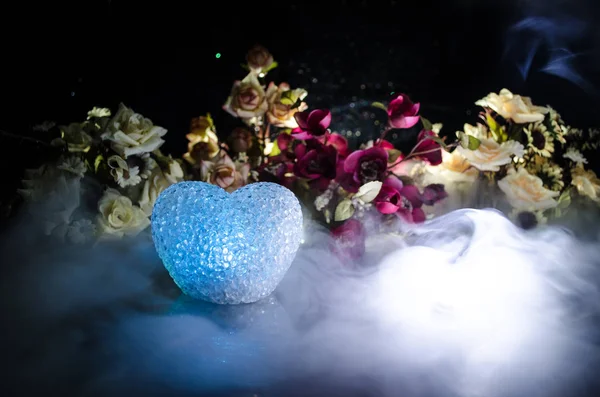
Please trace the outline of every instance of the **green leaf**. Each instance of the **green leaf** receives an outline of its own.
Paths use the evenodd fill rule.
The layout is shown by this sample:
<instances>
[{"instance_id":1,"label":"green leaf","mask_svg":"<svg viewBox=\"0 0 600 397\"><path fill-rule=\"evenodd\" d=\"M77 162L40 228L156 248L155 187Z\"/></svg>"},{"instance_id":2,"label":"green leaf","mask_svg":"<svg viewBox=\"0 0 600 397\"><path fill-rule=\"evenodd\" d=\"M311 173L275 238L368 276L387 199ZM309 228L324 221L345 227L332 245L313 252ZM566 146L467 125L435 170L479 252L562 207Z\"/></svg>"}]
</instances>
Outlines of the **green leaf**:
<instances>
[{"instance_id":1,"label":"green leaf","mask_svg":"<svg viewBox=\"0 0 600 397\"><path fill-rule=\"evenodd\" d=\"M298 98L294 95L294 91L290 90L282 92L280 102L285 105L291 105L295 104Z\"/></svg>"},{"instance_id":2,"label":"green leaf","mask_svg":"<svg viewBox=\"0 0 600 397\"><path fill-rule=\"evenodd\" d=\"M273 61L271 65L266 69L265 69L261 72L265 73L265 74L274 69L277 67L278 67L278 63L275 61Z\"/></svg>"},{"instance_id":3,"label":"green leaf","mask_svg":"<svg viewBox=\"0 0 600 397\"><path fill-rule=\"evenodd\" d=\"M438 136L428 136L427 139L432 140L440 145L443 149L447 150L447 145L444 141L443 139Z\"/></svg>"},{"instance_id":4,"label":"green leaf","mask_svg":"<svg viewBox=\"0 0 600 397\"><path fill-rule=\"evenodd\" d=\"M276 141L274 142L269 143L272 144L271 150L268 155L269 157L273 157L281 154L281 150L280 150L279 146Z\"/></svg>"},{"instance_id":5,"label":"green leaf","mask_svg":"<svg viewBox=\"0 0 600 397\"><path fill-rule=\"evenodd\" d=\"M351 200L347 199L343 199L338 205L335 211L334 220L339 222L340 221L344 221L350 218L354 214L355 210Z\"/></svg>"},{"instance_id":6,"label":"green leaf","mask_svg":"<svg viewBox=\"0 0 600 397\"><path fill-rule=\"evenodd\" d=\"M378 181L373 181L365 184L360 187L358 192L356 193L354 197L360 200L364 203L369 203L376 198L380 191L382 186L382 182Z\"/></svg>"},{"instance_id":7,"label":"green leaf","mask_svg":"<svg viewBox=\"0 0 600 397\"><path fill-rule=\"evenodd\" d=\"M102 162L103 160L104 162L104 158L100 153L96 158L94 162L94 172L98 173L98 169Z\"/></svg>"},{"instance_id":8,"label":"green leaf","mask_svg":"<svg viewBox=\"0 0 600 397\"><path fill-rule=\"evenodd\" d=\"M389 164L393 164L399 159L402 154L403 153L399 150L395 149L390 149L388 152L388 162Z\"/></svg>"},{"instance_id":9,"label":"green leaf","mask_svg":"<svg viewBox=\"0 0 600 397\"><path fill-rule=\"evenodd\" d=\"M463 148L471 150L475 150L480 146L481 142L479 139L471 135L466 134L462 132L459 135L460 140L460 144Z\"/></svg>"},{"instance_id":10,"label":"green leaf","mask_svg":"<svg viewBox=\"0 0 600 397\"><path fill-rule=\"evenodd\" d=\"M427 119L421 116L420 118L423 125L423 128L428 131L431 131L433 127L433 124Z\"/></svg>"},{"instance_id":11,"label":"green leaf","mask_svg":"<svg viewBox=\"0 0 600 397\"><path fill-rule=\"evenodd\" d=\"M374 102L370 105L373 107L381 109L387 112L387 106L380 102Z\"/></svg>"},{"instance_id":12,"label":"green leaf","mask_svg":"<svg viewBox=\"0 0 600 397\"><path fill-rule=\"evenodd\" d=\"M560 208L555 208L553 212L553 217L558 218L560 218L562 216L562 212Z\"/></svg>"},{"instance_id":13,"label":"green leaf","mask_svg":"<svg viewBox=\"0 0 600 397\"><path fill-rule=\"evenodd\" d=\"M486 113L486 120L489 128L495 140L499 143L504 142L508 140L508 135L503 127L499 125L496 121L491 115L492 114Z\"/></svg>"}]
</instances>

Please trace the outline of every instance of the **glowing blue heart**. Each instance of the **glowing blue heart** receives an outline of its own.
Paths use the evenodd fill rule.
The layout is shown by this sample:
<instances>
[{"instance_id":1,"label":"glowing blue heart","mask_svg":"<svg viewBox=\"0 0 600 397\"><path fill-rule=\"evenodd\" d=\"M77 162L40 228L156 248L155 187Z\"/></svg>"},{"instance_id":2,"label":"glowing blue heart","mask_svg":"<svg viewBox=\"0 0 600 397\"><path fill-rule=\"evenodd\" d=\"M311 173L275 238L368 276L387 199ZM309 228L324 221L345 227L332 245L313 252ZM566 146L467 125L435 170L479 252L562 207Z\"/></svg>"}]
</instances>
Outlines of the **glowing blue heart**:
<instances>
[{"instance_id":1,"label":"glowing blue heart","mask_svg":"<svg viewBox=\"0 0 600 397\"><path fill-rule=\"evenodd\" d=\"M221 304L251 303L270 295L278 285L294 259L302 237L302 214L299 202L293 193L284 187L273 183L254 183L237 190L231 194L216 186L200 182L183 182L171 186L161 193L154 206L152 217L152 233L156 249L170 275L185 294L194 298Z\"/></svg>"}]
</instances>

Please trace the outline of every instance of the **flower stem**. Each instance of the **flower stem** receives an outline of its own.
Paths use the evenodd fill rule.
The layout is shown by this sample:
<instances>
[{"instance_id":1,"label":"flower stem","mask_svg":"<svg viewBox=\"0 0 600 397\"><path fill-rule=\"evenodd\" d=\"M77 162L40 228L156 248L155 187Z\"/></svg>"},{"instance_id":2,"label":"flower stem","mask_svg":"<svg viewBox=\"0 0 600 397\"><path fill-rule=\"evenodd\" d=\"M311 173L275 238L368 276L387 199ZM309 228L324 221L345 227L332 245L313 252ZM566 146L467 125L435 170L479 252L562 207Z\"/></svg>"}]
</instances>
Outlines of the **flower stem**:
<instances>
[{"instance_id":1,"label":"flower stem","mask_svg":"<svg viewBox=\"0 0 600 397\"><path fill-rule=\"evenodd\" d=\"M408 155L392 165L387 168L392 168L411 158L416 157L435 152L439 150L444 150L441 146L437 148L428 150L426 151L419 152L415 152L415 150L421 143L425 141L430 138L426 138L418 142ZM453 143L446 146L448 149L457 145L456 143Z\"/></svg>"},{"instance_id":2,"label":"flower stem","mask_svg":"<svg viewBox=\"0 0 600 397\"><path fill-rule=\"evenodd\" d=\"M376 145L380 145L383 141L388 132L392 129L389 125L382 131L382 132L379 139L377 140Z\"/></svg>"}]
</instances>

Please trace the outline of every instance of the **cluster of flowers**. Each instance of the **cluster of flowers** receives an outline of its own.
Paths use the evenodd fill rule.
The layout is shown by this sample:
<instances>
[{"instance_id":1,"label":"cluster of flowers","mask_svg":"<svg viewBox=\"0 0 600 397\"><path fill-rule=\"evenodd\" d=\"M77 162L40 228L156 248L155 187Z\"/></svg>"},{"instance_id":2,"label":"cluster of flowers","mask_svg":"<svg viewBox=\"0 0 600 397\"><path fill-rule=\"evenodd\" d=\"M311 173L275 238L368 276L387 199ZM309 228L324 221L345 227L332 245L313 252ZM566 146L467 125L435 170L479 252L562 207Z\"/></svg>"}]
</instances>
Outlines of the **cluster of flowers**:
<instances>
[{"instance_id":1,"label":"cluster of flowers","mask_svg":"<svg viewBox=\"0 0 600 397\"><path fill-rule=\"evenodd\" d=\"M147 228L154 203L159 194L170 185L183 180L197 180L216 185L231 192L251 182L266 181L282 184L294 192L312 216L331 231L337 252L353 257L362 255L365 248L365 223L372 219L376 225L385 225L394 220L419 224L435 214L436 204L450 196L460 197L465 191L477 191L482 182L502 193L514 217L535 223L564 214L575 194L600 203L600 180L586 165L585 153L600 147L600 131L584 131L568 126L553 108L534 105L530 99L504 89L475 102L483 108L477 125L466 124L456 135L456 141L448 144L439 135L442 124L432 124L420 115L420 106L403 93L392 96L387 104L372 104L387 113L387 123L380 136L352 150L344 137L331 129L332 115L328 109L309 109L306 90L267 80L268 73L278 65L266 48L256 46L247 53L247 76L234 84L223 108L241 123L221 140L210 114L192 119L188 138L188 151L178 160L160 152L167 131L122 104L113 117L108 109L93 108L86 121L59 127L60 137L51 142L62 153L56 162L28 172L21 194L35 202L56 200L41 212L48 232L78 243L98 237L134 235ZM384 138L391 132L396 134L409 129L419 131L414 147L404 154ZM95 182L98 187L90 200L95 208L91 215L79 210L83 207L80 181L85 177Z\"/></svg>"},{"instance_id":2,"label":"cluster of flowers","mask_svg":"<svg viewBox=\"0 0 600 397\"><path fill-rule=\"evenodd\" d=\"M265 82L267 73L273 66L273 57L263 47L255 47L247 55L249 73L243 80L235 82L224 106L226 111L242 121L243 125L233 130L224 142L220 142L210 115L193 119L188 137L188 151L184 156L193 179L215 184L230 192L252 181L267 181L281 184L292 190L318 220L328 227L338 241L350 243L347 251L359 256L364 248L364 228L361 220L367 211L386 217L397 217L409 222L423 222L426 218L423 206L431 206L446 197L444 186L438 183L420 187L415 184L403 172L404 162L417 159L433 166L441 163L443 142L432 128L423 128L412 151L405 156L384 138L389 131L412 128L422 122L419 112L420 105L403 94L394 95L387 106L376 104L388 114L388 124L381 136L356 150L350 150L346 139L330 129L333 114L327 109L309 109L304 100L308 93L302 88L293 89L286 83Z\"/></svg>"},{"instance_id":3,"label":"cluster of flowers","mask_svg":"<svg viewBox=\"0 0 600 397\"><path fill-rule=\"evenodd\" d=\"M167 130L154 124L148 119L122 104L113 118L109 109L95 108L88 112L87 120L55 128L58 136L51 142L61 155L56 160L37 169L27 171L20 193L36 206L31 206L44 221L46 234L53 235L74 243L82 243L93 241L98 237L119 237L135 235L149 226L149 220L155 200L166 187L185 178L180 162L160 152ZM84 179L93 183L81 184Z\"/></svg>"},{"instance_id":4,"label":"cluster of flowers","mask_svg":"<svg viewBox=\"0 0 600 397\"><path fill-rule=\"evenodd\" d=\"M457 189L471 189L478 180L486 181L502 193L510 207L510 215L525 224L533 225L564 215L575 196L600 202L600 181L592 170L586 168L587 161L583 154L598 149L600 133L593 129L586 132L566 125L559 114L549 106L535 106L530 98L514 94L504 88L499 94L491 93L475 103L483 108L480 114L480 122L474 125L465 124L463 131L457 131L457 138L461 144L452 151L443 152L442 164L435 168L420 167L422 180L429 181L441 180Z\"/></svg>"}]
</instances>

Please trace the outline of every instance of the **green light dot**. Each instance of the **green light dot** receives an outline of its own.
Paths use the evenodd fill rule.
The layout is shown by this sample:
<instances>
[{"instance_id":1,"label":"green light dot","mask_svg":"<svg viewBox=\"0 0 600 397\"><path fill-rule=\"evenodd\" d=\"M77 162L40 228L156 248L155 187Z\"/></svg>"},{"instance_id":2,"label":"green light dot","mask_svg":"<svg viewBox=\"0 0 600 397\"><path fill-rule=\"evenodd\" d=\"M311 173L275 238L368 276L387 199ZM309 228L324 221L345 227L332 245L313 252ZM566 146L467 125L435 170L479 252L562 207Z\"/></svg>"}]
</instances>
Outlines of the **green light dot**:
<instances>
[{"instance_id":1,"label":"green light dot","mask_svg":"<svg viewBox=\"0 0 600 397\"><path fill-rule=\"evenodd\" d=\"M218 59L221 58L221 53L216 53L215 57Z\"/></svg>"}]
</instances>

